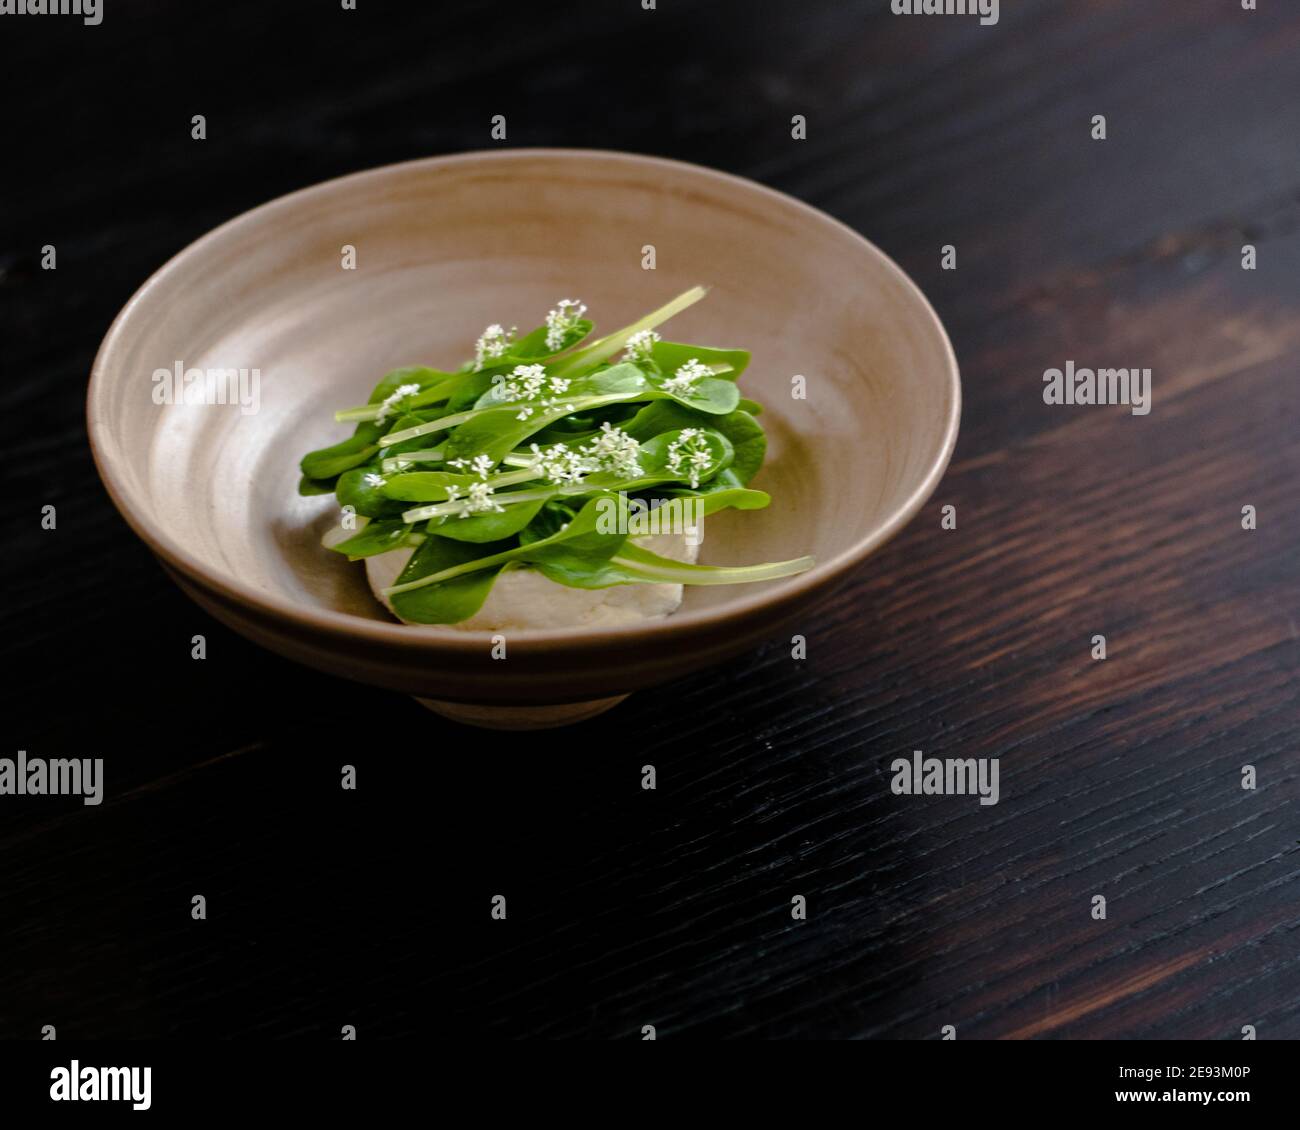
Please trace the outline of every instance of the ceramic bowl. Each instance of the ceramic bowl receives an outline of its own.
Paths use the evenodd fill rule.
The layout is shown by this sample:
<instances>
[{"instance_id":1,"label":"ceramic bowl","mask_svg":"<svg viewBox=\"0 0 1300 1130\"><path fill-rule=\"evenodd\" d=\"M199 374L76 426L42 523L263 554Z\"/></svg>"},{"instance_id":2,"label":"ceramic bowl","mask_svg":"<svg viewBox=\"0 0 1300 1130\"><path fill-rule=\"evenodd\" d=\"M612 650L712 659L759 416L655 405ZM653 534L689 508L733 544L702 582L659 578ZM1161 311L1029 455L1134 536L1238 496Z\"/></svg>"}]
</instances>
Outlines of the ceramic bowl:
<instances>
[{"instance_id":1,"label":"ceramic bowl","mask_svg":"<svg viewBox=\"0 0 1300 1130\"><path fill-rule=\"evenodd\" d=\"M500 150L410 162L344 177L275 200L222 225L178 254L141 287L112 324L94 363L88 398L89 433L99 471L117 507L182 588L207 611L257 643L321 670L441 703L457 717L479 724L533 726L576 720L628 694L724 661L798 622L918 512L941 478L957 436L961 387L952 348L931 306L898 266L848 227L791 198L734 176L663 159L596 151ZM700 558L706 564L761 562L813 554L817 567L793 578L755 585L687 589L682 610L665 620L624 627L511 632L504 661L494 657L489 634L394 623L369 593L362 568L320 548L320 533L338 519L332 497L297 496L299 456L348 434L331 412L362 400L384 371L411 363L453 368L466 358L485 323L534 326L559 297L579 296L590 305L599 333L625 324L699 282L711 288L707 298L669 323L670 338L752 350L741 390L764 404L769 458L754 485L773 495L769 510L709 517ZM257 405L165 403L170 386L155 373L249 369L260 374Z\"/></svg>"}]
</instances>

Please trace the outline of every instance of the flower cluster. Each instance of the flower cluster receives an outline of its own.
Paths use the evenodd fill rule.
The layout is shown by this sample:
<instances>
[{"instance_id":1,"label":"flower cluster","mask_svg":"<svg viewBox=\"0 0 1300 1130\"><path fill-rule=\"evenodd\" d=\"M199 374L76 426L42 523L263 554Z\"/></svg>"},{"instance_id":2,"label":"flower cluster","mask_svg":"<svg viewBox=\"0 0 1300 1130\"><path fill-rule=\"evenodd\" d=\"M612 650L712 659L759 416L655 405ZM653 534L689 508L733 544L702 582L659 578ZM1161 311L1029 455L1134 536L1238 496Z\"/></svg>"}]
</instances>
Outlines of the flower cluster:
<instances>
[{"instance_id":1,"label":"flower cluster","mask_svg":"<svg viewBox=\"0 0 1300 1130\"><path fill-rule=\"evenodd\" d=\"M701 474L706 471L714 462L714 455L707 438L698 428L682 429L677 439L670 443L666 455L666 465L675 475L685 470L692 490L698 488Z\"/></svg>"},{"instance_id":2,"label":"flower cluster","mask_svg":"<svg viewBox=\"0 0 1300 1130\"><path fill-rule=\"evenodd\" d=\"M543 364L517 365L509 377L500 379L494 387L493 395L495 399L507 402L522 403L516 418L523 421L529 419L535 410L534 402L540 401L540 408L551 410L560 407L556 397L568 391L570 382L567 378L548 377ZM566 411L573 411L573 405L566 405Z\"/></svg>"},{"instance_id":3,"label":"flower cluster","mask_svg":"<svg viewBox=\"0 0 1300 1130\"><path fill-rule=\"evenodd\" d=\"M530 469L535 473L555 484L580 483L586 474L591 470L581 450L570 449L566 444L558 443L543 451L536 443L532 445L533 460Z\"/></svg>"},{"instance_id":4,"label":"flower cluster","mask_svg":"<svg viewBox=\"0 0 1300 1130\"><path fill-rule=\"evenodd\" d=\"M482 370L488 363L505 355L513 342L517 327L513 327L507 332L499 323L487 326L477 341L475 351L475 371Z\"/></svg>"},{"instance_id":5,"label":"flower cluster","mask_svg":"<svg viewBox=\"0 0 1300 1130\"><path fill-rule=\"evenodd\" d=\"M481 480L486 480L495 465L488 454L478 454L471 459L459 458L447 461L447 465L455 468L463 472L477 474Z\"/></svg>"},{"instance_id":6,"label":"flower cluster","mask_svg":"<svg viewBox=\"0 0 1300 1130\"><path fill-rule=\"evenodd\" d=\"M633 362L645 362L651 360L651 354L654 344L662 340L661 335L653 329L639 331L628 338L623 360Z\"/></svg>"},{"instance_id":7,"label":"flower cluster","mask_svg":"<svg viewBox=\"0 0 1300 1130\"><path fill-rule=\"evenodd\" d=\"M546 328L546 347L551 352L556 352L563 347L569 335L575 328L587 309L586 305L575 299L562 299L557 303L557 308L548 312L545 320Z\"/></svg>"},{"instance_id":8,"label":"flower cluster","mask_svg":"<svg viewBox=\"0 0 1300 1130\"><path fill-rule=\"evenodd\" d=\"M464 491L454 483L445 487L448 503L460 503L459 518L466 518L475 513L502 512L504 508L494 499L494 488L486 481L495 464L488 454L479 454L470 459L460 458L447 461L447 465L463 472L477 474L480 481L470 484Z\"/></svg>"},{"instance_id":9,"label":"flower cluster","mask_svg":"<svg viewBox=\"0 0 1300 1130\"><path fill-rule=\"evenodd\" d=\"M392 393L383 400L378 407L378 413L375 418L376 423L383 422L400 401L419 392L421 387L417 384L404 384L395 389Z\"/></svg>"},{"instance_id":10,"label":"flower cluster","mask_svg":"<svg viewBox=\"0 0 1300 1130\"><path fill-rule=\"evenodd\" d=\"M493 488L487 483L481 481L470 484L463 495L460 488L450 484L446 489L448 503L460 503L458 517L465 519L476 513L503 512L503 508L495 501Z\"/></svg>"},{"instance_id":11,"label":"flower cluster","mask_svg":"<svg viewBox=\"0 0 1300 1130\"><path fill-rule=\"evenodd\" d=\"M687 396L694 391L695 384L700 378L712 375L712 371L708 365L702 363L696 358L691 358L677 369L673 377L663 383L663 389L675 396Z\"/></svg>"},{"instance_id":12,"label":"flower cluster","mask_svg":"<svg viewBox=\"0 0 1300 1130\"><path fill-rule=\"evenodd\" d=\"M590 441L585 450L587 457L597 465L597 469L616 473L627 479L640 477L643 473L639 460L641 449L637 440L621 429L613 426L607 421L601 425L601 433Z\"/></svg>"},{"instance_id":13,"label":"flower cluster","mask_svg":"<svg viewBox=\"0 0 1300 1130\"><path fill-rule=\"evenodd\" d=\"M600 434L579 449L571 449L563 443L553 445L544 451L536 444L532 445L533 460L531 470L555 484L580 483L587 474L607 471L617 474L620 478L629 479L640 477L643 473L639 460L641 449L639 443L624 431L605 422L602 426Z\"/></svg>"}]
</instances>

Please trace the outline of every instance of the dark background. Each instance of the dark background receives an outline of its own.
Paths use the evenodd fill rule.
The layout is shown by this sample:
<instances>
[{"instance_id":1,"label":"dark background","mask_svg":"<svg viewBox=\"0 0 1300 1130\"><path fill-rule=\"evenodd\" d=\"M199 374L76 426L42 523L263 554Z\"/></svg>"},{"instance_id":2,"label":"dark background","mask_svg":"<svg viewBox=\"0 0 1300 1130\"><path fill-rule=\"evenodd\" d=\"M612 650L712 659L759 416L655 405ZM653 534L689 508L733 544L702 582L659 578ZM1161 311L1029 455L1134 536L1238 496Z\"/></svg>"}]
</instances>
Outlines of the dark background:
<instances>
[{"instance_id":1,"label":"dark background","mask_svg":"<svg viewBox=\"0 0 1300 1130\"><path fill-rule=\"evenodd\" d=\"M892 17L886 1L636 0L579 4L241 3L106 1L105 20L1 16L0 413L5 442L4 755L105 757L107 802L0 797L0 1036L126 1036L335 1038L347 1022L362 1036L637 1038L647 1022L667 1036L935 1038L946 1023L962 1037L1220 1038L1300 1036L1300 852L1297 669L1296 341L1300 341L1300 5L1263 0L1257 13L1232 0L1005 0L995 28L966 17ZM93 354L112 317L151 270L214 225L289 189L385 162L489 146L492 114L508 116L510 146L592 146L668 155L756 178L842 218L898 260L937 305L963 366L963 433L949 474L920 516L807 627L808 659L793 663L785 639L690 682L638 695L599 720L549 735L499 735L450 725L406 699L296 667L234 636L183 598L110 506L87 453L82 400ZM916 748L936 757L1001 757L1002 802L892 796L888 764ZM1043 406L1041 372L1065 362L1153 368L1154 411ZM339 790L341 764L358 765L359 791ZM491 895L509 897L508 921L489 921ZM209 921L190 921L192 894L207 895ZM941 245L958 247L958 271L939 270ZM1107 634L1110 659L1089 659L1093 634ZM1259 270L1240 269L1244 242L1258 245ZM809 921L790 920L792 895L807 896ZM1089 138L1095 113L1108 115L1109 140ZM790 139L791 115L807 115L808 140ZM207 661L190 659L192 634L208 636ZM58 530L40 530L42 505L57 505ZM943 504L958 507L958 530L939 529ZM208 140L190 140L194 113L207 115ZM639 788L645 763L658 767L658 791ZM57 246L57 271L39 269L45 243ZM1092 895L1107 896L1108 920L1090 918ZM1241 530L1244 504L1258 507L1259 529Z\"/></svg>"}]
</instances>

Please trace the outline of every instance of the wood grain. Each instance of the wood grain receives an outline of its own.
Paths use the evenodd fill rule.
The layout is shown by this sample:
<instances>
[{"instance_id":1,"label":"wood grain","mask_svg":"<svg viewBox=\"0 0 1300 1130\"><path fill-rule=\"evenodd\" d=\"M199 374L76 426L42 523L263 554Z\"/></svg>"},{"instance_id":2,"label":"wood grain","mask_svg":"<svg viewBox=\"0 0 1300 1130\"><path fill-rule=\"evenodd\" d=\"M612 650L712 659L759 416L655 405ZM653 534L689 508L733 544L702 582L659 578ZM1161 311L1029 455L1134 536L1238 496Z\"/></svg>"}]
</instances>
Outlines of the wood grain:
<instances>
[{"instance_id":1,"label":"wood grain","mask_svg":"<svg viewBox=\"0 0 1300 1130\"><path fill-rule=\"evenodd\" d=\"M553 6L362 4L354 14L300 1L187 8L120 0L94 30L61 19L7 24L3 48L8 178L0 225L3 426L9 445L3 630L8 745L36 756L105 756L110 796L103 806L0 797L0 1036L70 1035L334 1037L345 1022L369 1036L634 1039L648 1022L664 1037L933 1038L948 1023L964 1038L1237 1038L1248 1023L1265 1039L1300 1037L1296 479L1300 464L1295 357L1300 335L1299 10L1201 0L1004 4L1000 23L888 17L886 3L675 0L648 14L630 0L561 17ZM794 662L783 638L721 670L629 702L568 734L519 740L459 729L404 701L298 669L233 637L180 597L111 508L89 464L80 409L91 357L111 317L150 270L212 225L283 191L386 161L487 145L490 115L508 114L511 144L586 145L667 154L751 176L829 211L877 242L927 290L951 332L966 382L962 437L950 473L923 515L807 626L808 659ZM1041 373L1066 361L1153 369L1153 412L1044 406ZM892 795L889 762L917 748L933 756L1000 757L1002 801ZM359 792L338 789L340 764L358 765ZM189 897L207 894L210 921L190 922ZM209 140L189 140L191 114L208 114ZM491 895L508 896L508 921L488 920ZM1094 113L1108 115L1108 141L1089 140ZM58 246L58 271L39 269L42 244ZM808 115L808 141L789 139L794 113ZM807 896L809 921L790 921L792 895ZM208 660L189 659L192 634L208 636ZM58 506L58 531L38 527L43 504ZM1241 270L1242 244L1258 246L1259 270ZM1093 634L1107 635L1109 659L1089 658ZM942 245L957 246L958 270L940 270ZM658 791L640 790L644 764L657 767ZM1258 507L1259 529L1240 528L1244 504ZM944 504L957 506L958 529L939 528ZM1107 897L1107 921L1090 918L1093 895ZM394 749L368 747L380 722Z\"/></svg>"}]
</instances>

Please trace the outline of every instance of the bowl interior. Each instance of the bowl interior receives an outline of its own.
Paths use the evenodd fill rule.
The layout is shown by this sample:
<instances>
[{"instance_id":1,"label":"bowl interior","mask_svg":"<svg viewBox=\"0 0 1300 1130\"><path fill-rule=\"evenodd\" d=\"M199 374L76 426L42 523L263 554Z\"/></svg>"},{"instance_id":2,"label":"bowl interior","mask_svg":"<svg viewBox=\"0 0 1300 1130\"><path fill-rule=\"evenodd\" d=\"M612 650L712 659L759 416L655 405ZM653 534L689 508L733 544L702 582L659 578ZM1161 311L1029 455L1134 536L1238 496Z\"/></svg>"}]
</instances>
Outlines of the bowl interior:
<instances>
[{"instance_id":1,"label":"bowl interior","mask_svg":"<svg viewBox=\"0 0 1300 1130\"><path fill-rule=\"evenodd\" d=\"M474 340L489 321L530 329L561 296L587 301L600 334L623 325L698 282L711 287L708 297L665 327L666 338L752 350L741 392L764 403L770 453L756 485L774 497L769 510L708 518L700 560L710 564L761 562L813 553L821 564L847 554L897 521L946 459L955 426L955 370L947 340L923 298L895 266L847 229L804 205L743 181L677 163L614 154L516 151L406 164L346 178L274 202L219 229L178 256L134 299L106 345L90 407L98 452L127 514L207 571L295 605L388 620L365 586L363 569L319 548L320 533L338 518L332 497L300 498L296 493L300 455L349 434L331 418L334 409L364 401L373 382L390 368L416 363L452 369L472 354ZM258 370L256 410L241 405L155 404L155 371ZM680 617L754 596L755 585L690 588ZM355 270L342 267L347 247L355 248ZM643 267L652 246L655 269Z\"/></svg>"}]
</instances>

